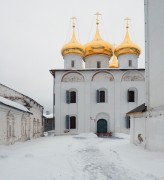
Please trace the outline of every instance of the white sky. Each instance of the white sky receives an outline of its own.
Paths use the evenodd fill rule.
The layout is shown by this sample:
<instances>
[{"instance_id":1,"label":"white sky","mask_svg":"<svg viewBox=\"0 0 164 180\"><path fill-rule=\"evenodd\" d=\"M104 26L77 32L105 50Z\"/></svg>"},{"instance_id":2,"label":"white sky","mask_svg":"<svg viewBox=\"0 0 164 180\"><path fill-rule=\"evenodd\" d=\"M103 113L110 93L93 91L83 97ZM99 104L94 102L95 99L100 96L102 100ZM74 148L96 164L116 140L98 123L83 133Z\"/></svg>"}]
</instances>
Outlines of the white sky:
<instances>
[{"instance_id":1,"label":"white sky","mask_svg":"<svg viewBox=\"0 0 164 180\"><path fill-rule=\"evenodd\" d=\"M139 67L144 67L144 0L65 0L0 0L0 83L10 87L32 98L45 107L45 110L49 110L52 111L52 96L53 80L52 76L49 72L50 69L63 68L63 59L60 52L63 45L69 41L71 34L71 28L70 17L74 16L77 17L78 24L77 31L77 39L83 44L85 44L93 38L95 31L95 18L94 14L98 11L103 15L100 18L100 32L103 39L113 44L118 44L122 42L125 32L125 23L124 19L128 16L131 20L129 29L132 40L142 49L142 53L139 59Z\"/></svg>"}]
</instances>

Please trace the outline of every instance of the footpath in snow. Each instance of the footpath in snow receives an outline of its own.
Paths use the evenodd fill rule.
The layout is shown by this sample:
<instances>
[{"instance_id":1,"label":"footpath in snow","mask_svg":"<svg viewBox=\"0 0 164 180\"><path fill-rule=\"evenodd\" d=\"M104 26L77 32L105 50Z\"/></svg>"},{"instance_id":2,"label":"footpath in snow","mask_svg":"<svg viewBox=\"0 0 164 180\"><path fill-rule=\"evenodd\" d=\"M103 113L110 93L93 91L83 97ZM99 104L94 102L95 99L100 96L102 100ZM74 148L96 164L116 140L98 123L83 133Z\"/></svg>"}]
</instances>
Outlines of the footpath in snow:
<instances>
[{"instance_id":1,"label":"footpath in snow","mask_svg":"<svg viewBox=\"0 0 164 180\"><path fill-rule=\"evenodd\" d=\"M29 141L8 146L0 146L0 180L164 180L164 153L152 152L147 151L139 147L129 144L129 136L120 134L119 137L111 138L99 138L93 134L79 134L81 135L69 136L49 136Z\"/></svg>"}]
</instances>

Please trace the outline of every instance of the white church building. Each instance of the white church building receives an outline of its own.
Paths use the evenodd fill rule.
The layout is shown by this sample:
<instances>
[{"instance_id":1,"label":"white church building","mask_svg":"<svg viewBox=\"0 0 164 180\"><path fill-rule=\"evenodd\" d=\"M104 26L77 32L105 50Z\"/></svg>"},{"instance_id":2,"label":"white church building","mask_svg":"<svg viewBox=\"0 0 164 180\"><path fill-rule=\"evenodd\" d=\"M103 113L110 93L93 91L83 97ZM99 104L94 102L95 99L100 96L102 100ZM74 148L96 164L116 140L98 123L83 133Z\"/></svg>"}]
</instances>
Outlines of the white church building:
<instances>
[{"instance_id":1,"label":"white church building","mask_svg":"<svg viewBox=\"0 0 164 180\"><path fill-rule=\"evenodd\" d=\"M102 39L99 30L99 21L98 17L99 13L97 13L96 26L96 31L94 39L85 45L82 45L77 41L75 33L75 23L73 17L73 28L72 37L69 43L63 46L61 51L64 61L64 69L52 69L50 71L54 78L54 86L53 90L55 125L55 135L71 134L75 134L87 132L99 133L118 132L129 133L130 121L126 114L126 113L145 102L145 69L141 68L138 68L138 58L141 52L140 48L132 42L129 33L128 17L127 20L125 37L123 41L119 46L115 47Z\"/></svg>"}]
</instances>

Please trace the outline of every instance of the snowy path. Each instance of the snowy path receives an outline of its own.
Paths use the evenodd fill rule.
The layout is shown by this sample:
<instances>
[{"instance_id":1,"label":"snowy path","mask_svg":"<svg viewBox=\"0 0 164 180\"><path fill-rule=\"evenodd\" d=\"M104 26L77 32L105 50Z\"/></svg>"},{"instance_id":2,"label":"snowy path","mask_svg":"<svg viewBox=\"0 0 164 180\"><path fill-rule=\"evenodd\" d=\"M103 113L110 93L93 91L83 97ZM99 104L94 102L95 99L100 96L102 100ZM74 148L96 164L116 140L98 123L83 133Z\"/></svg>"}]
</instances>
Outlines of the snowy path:
<instances>
[{"instance_id":1,"label":"snowy path","mask_svg":"<svg viewBox=\"0 0 164 180\"><path fill-rule=\"evenodd\" d=\"M22 143L18 143L11 146L0 146L0 180L164 180L164 153L154 153L146 151L138 147L129 144L129 139L123 139L97 138L93 134L81 135L76 136L56 136L46 137Z\"/></svg>"}]
</instances>

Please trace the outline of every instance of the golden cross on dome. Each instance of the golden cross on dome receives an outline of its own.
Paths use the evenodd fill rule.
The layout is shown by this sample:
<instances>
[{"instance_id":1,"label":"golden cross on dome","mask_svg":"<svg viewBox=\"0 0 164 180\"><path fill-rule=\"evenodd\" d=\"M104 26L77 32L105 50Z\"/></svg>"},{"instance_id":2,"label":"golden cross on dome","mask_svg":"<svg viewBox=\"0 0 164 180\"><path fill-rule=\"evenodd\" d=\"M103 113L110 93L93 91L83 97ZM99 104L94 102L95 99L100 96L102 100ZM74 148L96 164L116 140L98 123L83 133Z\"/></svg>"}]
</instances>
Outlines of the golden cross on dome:
<instances>
[{"instance_id":1,"label":"golden cross on dome","mask_svg":"<svg viewBox=\"0 0 164 180\"><path fill-rule=\"evenodd\" d=\"M126 27L128 30L129 26L129 22L131 19L127 17L125 20L126 22Z\"/></svg>"},{"instance_id":2,"label":"golden cross on dome","mask_svg":"<svg viewBox=\"0 0 164 180\"><path fill-rule=\"evenodd\" d=\"M75 23L76 17L73 17L71 18L72 22L72 27L75 28Z\"/></svg>"},{"instance_id":3,"label":"golden cross on dome","mask_svg":"<svg viewBox=\"0 0 164 180\"><path fill-rule=\"evenodd\" d=\"M99 16L102 15L98 12L95 14L93 15L96 15L96 24L99 25Z\"/></svg>"}]
</instances>

